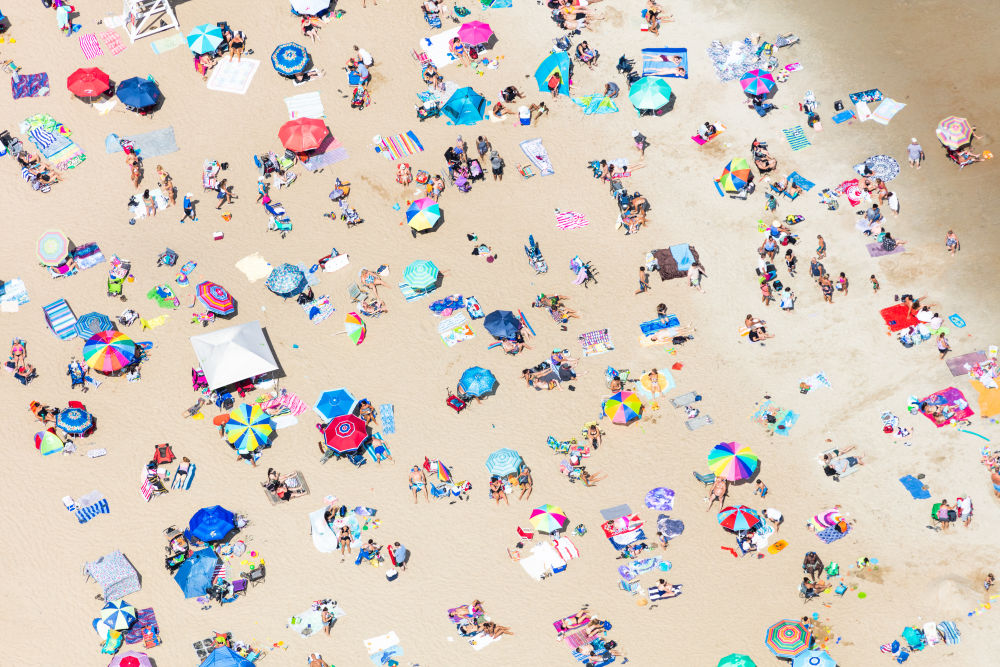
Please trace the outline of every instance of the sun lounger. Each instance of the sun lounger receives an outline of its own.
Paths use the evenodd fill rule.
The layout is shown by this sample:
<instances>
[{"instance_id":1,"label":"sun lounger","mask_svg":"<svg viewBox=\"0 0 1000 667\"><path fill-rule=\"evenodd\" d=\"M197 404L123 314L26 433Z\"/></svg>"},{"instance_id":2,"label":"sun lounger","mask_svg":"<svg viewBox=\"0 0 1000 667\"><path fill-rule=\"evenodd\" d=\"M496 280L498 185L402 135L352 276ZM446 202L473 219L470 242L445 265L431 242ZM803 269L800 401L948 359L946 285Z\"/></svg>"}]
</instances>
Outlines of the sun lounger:
<instances>
[{"instance_id":1,"label":"sun lounger","mask_svg":"<svg viewBox=\"0 0 1000 667\"><path fill-rule=\"evenodd\" d=\"M685 425L689 431L694 431L706 425L712 424L713 422L710 416L706 415L702 415L692 419L685 420Z\"/></svg>"},{"instance_id":2,"label":"sun lounger","mask_svg":"<svg viewBox=\"0 0 1000 667\"><path fill-rule=\"evenodd\" d=\"M701 482L707 486L715 483L716 477L715 473L700 474L693 470L693 474L696 479Z\"/></svg>"},{"instance_id":3,"label":"sun lounger","mask_svg":"<svg viewBox=\"0 0 1000 667\"><path fill-rule=\"evenodd\" d=\"M688 392L670 400L671 404L676 408L685 407L698 400L698 395L694 392Z\"/></svg>"}]
</instances>

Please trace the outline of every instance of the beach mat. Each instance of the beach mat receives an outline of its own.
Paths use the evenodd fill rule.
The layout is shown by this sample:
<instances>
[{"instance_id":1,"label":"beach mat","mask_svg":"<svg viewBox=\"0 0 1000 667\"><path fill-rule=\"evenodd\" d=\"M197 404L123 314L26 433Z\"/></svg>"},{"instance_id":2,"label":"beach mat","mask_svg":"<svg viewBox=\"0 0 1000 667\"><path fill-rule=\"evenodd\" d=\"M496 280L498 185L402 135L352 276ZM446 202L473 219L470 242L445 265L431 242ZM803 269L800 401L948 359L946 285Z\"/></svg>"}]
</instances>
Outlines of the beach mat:
<instances>
[{"instance_id":1,"label":"beach mat","mask_svg":"<svg viewBox=\"0 0 1000 667\"><path fill-rule=\"evenodd\" d=\"M533 166L537 168L542 176L551 175L555 173L547 152L540 137L519 142L520 147Z\"/></svg>"},{"instance_id":2,"label":"beach mat","mask_svg":"<svg viewBox=\"0 0 1000 667\"><path fill-rule=\"evenodd\" d=\"M968 372L965 368L965 365L974 366L975 364L983 362L987 360L987 356L985 351L977 351L949 358L945 360L948 367L951 372L952 376L959 376L964 375Z\"/></svg>"},{"instance_id":3,"label":"beach mat","mask_svg":"<svg viewBox=\"0 0 1000 667\"><path fill-rule=\"evenodd\" d=\"M909 307L902 303L899 303L881 310L880 313L887 326L894 332L919 324L919 322L916 318L909 314Z\"/></svg>"},{"instance_id":4,"label":"beach mat","mask_svg":"<svg viewBox=\"0 0 1000 667\"><path fill-rule=\"evenodd\" d=\"M243 58L240 62L221 59L214 68L207 84L209 90L239 94L246 93L259 66L261 61Z\"/></svg>"},{"instance_id":5,"label":"beach mat","mask_svg":"<svg viewBox=\"0 0 1000 667\"><path fill-rule=\"evenodd\" d=\"M628 516L632 514L632 512L628 504L622 504L620 505L600 510L601 517L608 521L613 521L623 516Z\"/></svg>"},{"instance_id":6,"label":"beach mat","mask_svg":"<svg viewBox=\"0 0 1000 667\"><path fill-rule=\"evenodd\" d=\"M185 36L181 33L176 33L168 37L151 42L151 47L154 53L159 55L176 48L182 45L186 44Z\"/></svg>"},{"instance_id":7,"label":"beach mat","mask_svg":"<svg viewBox=\"0 0 1000 667\"><path fill-rule=\"evenodd\" d=\"M14 100L29 97L37 97L46 96L50 93L49 82L49 78L47 73L37 73L35 74L23 74L18 77L18 81L12 78L11 83L12 96Z\"/></svg>"},{"instance_id":8,"label":"beach mat","mask_svg":"<svg viewBox=\"0 0 1000 667\"><path fill-rule=\"evenodd\" d=\"M801 150L811 145L811 141L807 138L801 125L781 130L793 151Z\"/></svg>"},{"instance_id":9,"label":"beach mat","mask_svg":"<svg viewBox=\"0 0 1000 667\"><path fill-rule=\"evenodd\" d=\"M693 419L689 419L685 420L685 425L688 430L694 431L704 426L712 424L713 422L710 416L706 415L701 415Z\"/></svg>"},{"instance_id":10,"label":"beach mat","mask_svg":"<svg viewBox=\"0 0 1000 667\"><path fill-rule=\"evenodd\" d=\"M288 486L289 490L294 492L298 489L302 489L305 492L292 496L292 499L309 495L310 489L301 472L297 470L290 474L299 482L294 486ZM264 487L265 492L269 501L273 506L283 502L274 492Z\"/></svg>"},{"instance_id":11,"label":"beach mat","mask_svg":"<svg viewBox=\"0 0 1000 667\"><path fill-rule=\"evenodd\" d=\"M316 91L283 98L291 120L299 118L303 118L326 119L325 110L322 103L319 91Z\"/></svg>"},{"instance_id":12,"label":"beach mat","mask_svg":"<svg viewBox=\"0 0 1000 667\"><path fill-rule=\"evenodd\" d=\"M899 478L900 483L906 488L914 499L928 499L932 497L928 489L924 489L924 483L911 475L909 475Z\"/></svg>"},{"instance_id":13,"label":"beach mat","mask_svg":"<svg viewBox=\"0 0 1000 667\"><path fill-rule=\"evenodd\" d=\"M329 318L335 311L329 296L326 295L318 297L312 301L300 305L311 322L317 324Z\"/></svg>"},{"instance_id":14,"label":"beach mat","mask_svg":"<svg viewBox=\"0 0 1000 667\"><path fill-rule=\"evenodd\" d=\"M173 126L137 135L124 136L123 138L132 142L141 158L147 159L157 157L179 151L175 138ZM116 135L110 135L106 141L106 152L111 153L121 152L122 148Z\"/></svg>"},{"instance_id":15,"label":"beach mat","mask_svg":"<svg viewBox=\"0 0 1000 667\"><path fill-rule=\"evenodd\" d=\"M80 35L78 39L80 47L86 59L90 60L104 54L96 35L92 34L86 34L84 35Z\"/></svg>"},{"instance_id":16,"label":"beach mat","mask_svg":"<svg viewBox=\"0 0 1000 667\"><path fill-rule=\"evenodd\" d=\"M320 170L327 166L346 160L349 156L346 150L340 142L331 135L328 135L317 149L315 149L315 153L302 163L308 171L313 172Z\"/></svg>"},{"instance_id":17,"label":"beach mat","mask_svg":"<svg viewBox=\"0 0 1000 667\"><path fill-rule=\"evenodd\" d=\"M382 427L381 430L384 434L393 434L396 432L394 415L394 405L389 403L379 405L378 412Z\"/></svg>"},{"instance_id":18,"label":"beach mat","mask_svg":"<svg viewBox=\"0 0 1000 667\"><path fill-rule=\"evenodd\" d=\"M788 175L788 180L797 185L805 191L810 191L814 187L814 183L806 179L797 172L794 171Z\"/></svg>"},{"instance_id":19,"label":"beach mat","mask_svg":"<svg viewBox=\"0 0 1000 667\"><path fill-rule=\"evenodd\" d=\"M849 109L846 109L831 117L836 124L841 124L855 118L855 115L853 111Z\"/></svg>"},{"instance_id":20,"label":"beach mat","mask_svg":"<svg viewBox=\"0 0 1000 667\"><path fill-rule=\"evenodd\" d=\"M582 214L572 211L556 211L556 228L562 230L571 230L584 228L589 225L589 220Z\"/></svg>"},{"instance_id":21,"label":"beach mat","mask_svg":"<svg viewBox=\"0 0 1000 667\"><path fill-rule=\"evenodd\" d=\"M124 637L125 644L135 644L142 641L143 628L146 626L158 626L153 608L146 608L137 611L136 620Z\"/></svg>"},{"instance_id":22,"label":"beach mat","mask_svg":"<svg viewBox=\"0 0 1000 667\"><path fill-rule=\"evenodd\" d=\"M114 30L108 30L99 34L100 39L108 49L112 55L117 55L124 51L127 47L122 38L121 35Z\"/></svg>"},{"instance_id":23,"label":"beach mat","mask_svg":"<svg viewBox=\"0 0 1000 667\"><path fill-rule=\"evenodd\" d=\"M382 142L374 146L374 151L392 162L425 150L416 136L412 131L408 131L404 134L382 136Z\"/></svg>"},{"instance_id":24,"label":"beach mat","mask_svg":"<svg viewBox=\"0 0 1000 667\"><path fill-rule=\"evenodd\" d=\"M450 53L449 46L449 42L458 35L458 27L437 33L430 37L426 37L420 40L419 46L430 58L435 66L439 69L455 62L455 57Z\"/></svg>"},{"instance_id":25,"label":"beach mat","mask_svg":"<svg viewBox=\"0 0 1000 667\"><path fill-rule=\"evenodd\" d=\"M244 274L251 283L267 278L270 274L273 268L258 252L243 258L236 263L235 267Z\"/></svg>"},{"instance_id":26,"label":"beach mat","mask_svg":"<svg viewBox=\"0 0 1000 667\"><path fill-rule=\"evenodd\" d=\"M817 538L826 544L829 544L842 538L850 532L850 526L848 526L848 530L842 533L837 531L835 528L831 527L815 533Z\"/></svg>"},{"instance_id":27,"label":"beach mat","mask_svg":"<svg viewBox=\"0 0 1000 667\"><path fill-rule=\"evenodd\" d=\"M899 254L905 252L905 247L898 244L892 251L888 251L879 243L871 243L866 245L866 248L870 256L876 258L890 255Z\"/></svg>"},{"instance_id":28,"label":"beach mat","mask_svg":"<svg viewBox=\"0 0 1000 667\"><path fill-rule=\"evenodd\" d=\"M895 115L907 105L907 104L896 101L891 98L885 98L877 108L872 113L871 120L887 126Z\"/></svg>"}]
</instances>

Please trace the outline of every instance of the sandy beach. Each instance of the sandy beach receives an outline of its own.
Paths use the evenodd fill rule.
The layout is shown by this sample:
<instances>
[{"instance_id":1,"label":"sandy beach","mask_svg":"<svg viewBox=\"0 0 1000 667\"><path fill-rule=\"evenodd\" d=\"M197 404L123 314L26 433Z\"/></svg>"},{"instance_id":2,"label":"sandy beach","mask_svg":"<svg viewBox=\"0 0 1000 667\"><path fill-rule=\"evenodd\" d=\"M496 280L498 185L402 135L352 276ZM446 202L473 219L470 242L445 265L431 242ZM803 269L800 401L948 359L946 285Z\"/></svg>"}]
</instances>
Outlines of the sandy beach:
<instances>
[{"instance_id":1,"label":"sandy beach","mask_svg":"<svg viewBox=\"0 0 1000 667\"><path fill-rule=\"evenodd\" d=\"M595 69L576 64L571 96L599 93L610 80L622 87L617 114L587 115L566 96L539 92L533 73L562 34L543 5L516 0L512 8L472 9L468 17L491 25L498 68L441 67L444 79L477 90L491 103L510 84L551 110L529 128L512 117L465 126L416 119L417 92L426 90L412 52L433 34L415 3L349 3L310 41L284 0L176 1L179 28L131 43L119 27L126 50L85 59L77 37L107 30L94 22L122 10L115 0L79 2L76 35L60 35L53 9L26 0L1 7L11 23L0 52L25 74L47 72L52 92L0 104L0 125L35 150L18 124L41 112L64 124L87 158L44 194L31 190L13 159L0 157L5 227L0 280L22 279L31 301L0 315L0 340L23 339L38 376L24 387L8 372L0 381L5 418L2 584L3 665L108 665L91 623L104 606L83 565L119 549L141 575L141 590L126 597L137 609L154 608L162 644L147 650L156 667L200 665L193 642L224 632L261 650L263 665L302 665L313 652L338 667L372 664L364 640L394 631L402 648L400 666L577 664L551 624L588 605L632 664L714 666L729 653L747 654L759 666L781 664L763 642L767 628L782 619L813 618L817 643L842 667L891 663L878 649L908 627L953 620L962 642L927 647L911 664L963 666L990 664L996 618L982 580L1000 567L994 544L1000 512L981 453L1000 439L996 423L982 417L970 378L952 375L931 340L905 349L879 315L900 294L925 295L943 317L958 313L967 326L949 327L950 358L1000 344L988 268L996 254L992 160L960 168L946 157L934 130L947 115L964 117L977 127L973 150L993 149L1000 102L990 40L999 20L971 3L824 4L799 10L779 2L668 3L659 36L640 31L641 2L605 0L589 7L604 19L577 36L602 53ZM310 405L295 425L280 429L256 468L241 461L213 427L214 404L197 420L182 415L200 396L191 389L192 336L256 321L263 327L278 365L277 384ZM162 561L165 529L216 503L250 519L237 538L266 561L266 580L229 604L185 599ZM285 237L267 229L268 214L256 200L255 154L283 150L277 131L290 117L283 98L319 91L327 125L350 157L313 174L295 164L296 182L269 195L284 206L294 227ZM485 135L506 163L502 182L488 174L466 194L449 185L439 197L444 222L432 232L411 236L404 213L417 188L395 182L397 164L374 152L373 138L414 132L425 150L404 158L415 171L442 172L447 147ZM118 326L131 339L152 342L138 382L92 373L102 385L82 394L65 372L84 341L53 336L41 308L61 297L78 316L95 310L114 319L126 308L166 322L154 328ZM762 501L749 481L731 485L725 505L780 509L782 552L736 557L734 535L720 527L699 474L713 445L735 441L753 449L769 495ZM395 433L384 435L395 462L320 461L312 406L323 391L340 387L394 409ZM603 443L585 463L608 476L594 487L569 482L546 439L580 438L583 425L602 416L608 366L638 375L655 367L677 383L627 427L602 418ZM778 107L763 119L746 107L738 81L720 82L706 53L710 44L791 32L802 41L774 52L781 64L801 63L770 101ZM855 225L868 203L827 210L816 194L859 176L851 167L877 154L895 158L901 171L888 185L901 205L885 222L906 252L871 258ZM643 504L649 489L674 490L672 518L684 521L683 534L644 554L671 562L639 576L642 596L620 590L619 555L602 533L602 509L625 504L644 521L649 544L655 544L658 511ZM362 540L405 544L411 559L395 581L386 581L387 560L377 568L315 549L308 518L327 498L378 511ZM209 90L185 45L157 54L150 43L220 20L243 32L259 66L245 94ZM121 152L107 154L104 140L172 127L179 151L146 159L141 190L155 186L157 164L172 174L179 204L129 225L130 171ZM637 116L615 64L621 53L641 63L640 48L687 47L689 79L667 78L676 100L664 116ZM236 267L247 256L311 266L334 249L350 257L346 268L314 274L336 312L313 324L295 298L283 299ZM475 297L484 311L520 310L537 334L517 356L504 354L479 320L468 321L474 337L448 347L430 303L454 294ZM579 556L551 577L536 582L508 554L534 507L561 506ZM779 162L771 182L796 170L816 187L766 212L762 175L746 201L719 196L713 183L731 159L746 158L756 137ZM115 81L153 75L164 100L150 118L116 108L104 115L67 91L64 81L77 67L100 67ZM37 262L38 237L51 228L132 262L125 303L106 296L107 263L57 279ZM776 258L778 278L798 296L793 312L761 304L756 251L765 238L757 223L799 214L796 277ZM591 160L637 159L632 130L649 138L643 166L624 181L651 202L647 227L627 236L615 224L619 208L587 166ZM31 401L63 408L72 400L83 402L98 424L73 454L41 456L31 442L40 425L28 408ZM690 243L705 268L704 291L653 274L650 292L635 295L637 270L649 251ZM139 492L145 466L160 442L198 466L190 488L145 500ZM497 504L489 498L488 455L504 446L518 451L534 477L530 499ZM357 346L342 331L360 269L389 268L379 292L389 312L366 320L366 339ZM445 462L456 480L472 484L469 501L413 500L406 476L426 458ZM906 106L889 122L833 122L835 101L874 87ZM447 611L476 600L514 633L477 650L460 636ZM969 424L939 428L906 405L950 386L961 390L975 414ZM225 287L239 305L235 315L203 327L189 322L194 286L207 279ZM569 349L579 376L556 391L534 391L520 376L555 349ZM325 76L297 87L271 68L270 53L284 41L304 44ZM811 551L839 567L847 592L800 598L802 556ZM487 367L497 378L496 392L457 414L444 402L466 368ZM685 344L641 346L639 326L662 304L695 332ZM344 613L328 636L300 637L288 620L322 598L336 601ZM353 110L344 65L356 44L373 54L370 107ZM414 260L432 260L444 277L432 295L407 302L396 285ZM850 278L850 290L827 303L808 273L817 234L826 239L826 270ZM273 505L261 485L269 468L303 474L311 494ZM860 470L837 481L824 474L820 452L853 446L866 455ZM930 531L932 504L971 496L975 520ZM229 163L224 174L237 199L217 212L215 194L199 184L204 160ZM851 532L827 545L806 527L813 517L835 506L851 521ZM59 499L96 490L107 498L110 512L81 525ZM555 173L523 179L521 141L541 136ZM772 436L752 416L767 400L800 416L787 435ZM349 202L365 221L354 227L328 217L335 178L352 182ZM533 303L541 293L565 295L580 317L561 327ZM692 431L669 401L688 391L703 397L696 405L713 423ZM584 358L578 335L606 328L615 349ZM638 604L660 576L684 590L676 599ZM739 335L747 313L768 321L766 346ZM596 269L596 285L576 286L569 262L577 255ZM160 283L174 288L182 307L162 309L145 294ZM722 122L727 131L702 147L689 139L705 121ZM823 131L810 129L798 104L813 91ZM589 222L580 229L558 229L554 210L578 212ZM532 234L549 268L537 275L523 252ZM932 497L914 500L898 479L920 475ZM801 125L811 145L793 152L781 130ZM179 224L181 198L191 192L200 219ZM911 433L898 439L881 431L887 410ZM906 164L911 136L927 153L921 170ZM800 380L822 371L831 385L800 394ZM196 261L187 287L175 283L179 265ZM495 262L474 254L470 234L493 250ZM156 266L166 247L179 253L178 267ZM955 257L944 246L949 228L962 240Z\"/></svg>"}]
</instances>

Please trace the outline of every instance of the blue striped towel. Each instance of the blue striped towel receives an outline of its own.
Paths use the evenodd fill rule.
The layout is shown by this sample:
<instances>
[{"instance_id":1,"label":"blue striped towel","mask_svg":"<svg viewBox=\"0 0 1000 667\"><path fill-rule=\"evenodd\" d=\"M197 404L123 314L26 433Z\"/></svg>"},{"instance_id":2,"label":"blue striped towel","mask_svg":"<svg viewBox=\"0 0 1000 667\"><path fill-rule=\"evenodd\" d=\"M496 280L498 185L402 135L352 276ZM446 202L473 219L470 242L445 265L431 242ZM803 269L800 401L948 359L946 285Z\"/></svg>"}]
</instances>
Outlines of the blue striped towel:
<instances>
[{"instance_id":1,"label":"blue striped towel","mask_svg":"<svg viewBox=\"0 0 1000 667\"><path fill-rule=\"evenodd\" d=\"M29 133L37 147L41 150L44 150L54 143L56 142L56 136L41 127L36 127L31 129Z\"/></svg>"},{"instance_id":2,"label":"blue striped towel","mask_svg":"<svg viewBox=\"0 0 1000 667\"><path fill-rule=\"evenodd\" d=\"M394 408L393 404L385 404L381 404L378 409L379 417L382 424L382 431L386 434L395 434Z\"/></svg>"},{"instance_id":3,"label":"blue striped towel","mask_svg":"<svg viewBox=\"0 0 1000 667\"><path fill-rule=\"evenodd\" d=\"M107 500L102 494L97 491L93 491L88 494L80 498L77 502L78 508L75 512L75 516L80 524L86 523L100 514L105 514L110 513L109 505Z\"/></svg>"},{"instance_id":4,"label":"blue striped towel","mask_svg":"<svg viewBox=\"0 0 1000 667\"><path fill-rule=\"evenodd\" d=\"M806 136L801 125L790 128L781 130L794 152L802 149L811 145L811 143Z\"/></svg>"},{"instance_id":5,"label":"blue striped towel","mask_svg":"<svg viewBox=\"0 0 1000 667\"><path fill-rule=\"evenodd\" d=\"M803 190L808 191L812 189L815 185L813 182L809 181L796 172L793 171L788 177L788 180L802 188Z\"/></svg>"}]
</instances>

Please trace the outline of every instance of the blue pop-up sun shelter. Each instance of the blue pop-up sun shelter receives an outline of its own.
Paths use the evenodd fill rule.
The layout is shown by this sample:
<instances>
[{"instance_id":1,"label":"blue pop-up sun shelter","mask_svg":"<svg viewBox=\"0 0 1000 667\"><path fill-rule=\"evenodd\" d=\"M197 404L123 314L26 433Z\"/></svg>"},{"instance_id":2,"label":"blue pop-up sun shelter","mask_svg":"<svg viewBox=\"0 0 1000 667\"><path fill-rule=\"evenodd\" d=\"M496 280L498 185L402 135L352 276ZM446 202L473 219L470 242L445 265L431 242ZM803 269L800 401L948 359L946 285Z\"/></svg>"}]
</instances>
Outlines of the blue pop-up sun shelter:
<instances>
[{"instance_id":1,"label":"blue pop-up sun shelter","mask_svg":"<svg viewBox=\"0 0 1000 667\"><path fill-rule=\"evenodd\" d=\"M442 108L442 112L456 125L471 125L483 119L485 111L486 102L484 98L470 87L464 87L455 91Z\"/></svg>"},{"instance_id":2,"label":"blue pop-up sun shelter","mask_svg":"<svg viewBox=\"0 0 1000 667\"><path fill-rule=\"evenodd\" d=\"M199 667L254 667L254 663L244 658L228 647L224 646L214 649Z\"/></svg>"},{"instance_id":3,"label":"blue pop-up sun shelter","mask_svg":"<svg viewBox=\"0 0 1000 667\"><path fill-rule=\"evenodd\" d=\"M211 548L205 548L194 553L180 565L174 577L187 599L205 594L207 588L212 585L215 568L220 560Z\"/></svg>"},{"instance_id":4,"label":"blue pop-up sun shelter","mask_svg":"<svg viewBox=\"0 0 1000 667\"><path fill-rule=\"evenodd\" d=\"M570 60L568 54L562 51L557 51L546 57L539 66L535 74L535 79L541 92L550 92L548 83L551 77L558 74L559 78L558 92L569 96L570 70Z\"/></svg>"}]
</instances>

